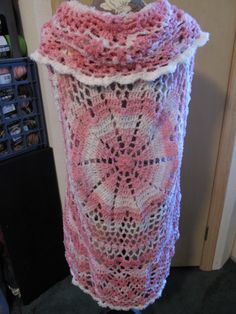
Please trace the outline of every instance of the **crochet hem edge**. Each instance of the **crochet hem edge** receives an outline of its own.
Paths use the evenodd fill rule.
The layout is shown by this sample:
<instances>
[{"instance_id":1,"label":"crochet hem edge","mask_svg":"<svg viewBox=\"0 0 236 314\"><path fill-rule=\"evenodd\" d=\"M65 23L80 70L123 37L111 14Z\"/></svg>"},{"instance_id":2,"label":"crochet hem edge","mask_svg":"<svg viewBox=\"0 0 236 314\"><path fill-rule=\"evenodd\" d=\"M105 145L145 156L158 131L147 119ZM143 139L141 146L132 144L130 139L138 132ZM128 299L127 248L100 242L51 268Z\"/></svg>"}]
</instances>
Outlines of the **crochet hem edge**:
<instances>
[{"instance_id":1,"label":"crochet hem edge","mask_svg":"<svg viewBox=\"0 0 236 314\"><path fill-rule=\"evenodd\" d=\"M150 305L154 303L157 299L161 298L165 287L166 286L168 277L170 276L171 260L175 254L175 250L176 248L174 245L172 254L170 256L170 265L167 273L166 274L161 286L160 285L159 291L155 296L142 305L138 306L124 306L118 307L120 306L114 306L114 305L103 301L96 296L93 292L88 289L85 288L81 283L76 280L72 270L70 267L70 273L72 277L72 279L71 283L79 288L85 293L90 296L93 300L97 302L99 306L104 308L108 307L112 310L123 311L128 311L132 309L140 310L144 310L145 309ZM180 235L179 231L178 231L175 237L174 241L176 245L176 243L180 237Z\"/></svg>"},{"instance_id":2,"label":"crochet hem edge","mask_svg":"<svg viewBox=\"0 0 236 314\"><path fill-rule=\"evenodd\" d=\"M143 310L149 306L149 305L153 304L156 300L162 296L162 293L166 285L167 281L168 280L164 279L162 284L160 288L160 290L158 294L143 305L139 306L134 306L136 307L131 306L123 307L115 306L109 303L101 301L98 297L97 297L89 290L85 288L79 282L75 280L72 273L71 272L72 277L72 281L71 281L73 285L79 287L82 291L90 296L97 302L99 306L105 308L107 307L111 309L112 310L123 311L127 311L132 309ZM168 273L168 275L167 278L169 275Z\"/></svg>"},{"instance_id":3,"label":"crochet hem edge","mask_svg":"<svg viewBox=\"0 0 236 314\"><path fill-rule=\"evenodd\" d=\"M127 75L122 75L122 74L111 76L107 76L100 78L95 77L84 74L79 71L80 70L73 69L66 65L64 65L41 54L38 49L30 54L30 58L35 61L42 64L51 65L55 71L61 74L67 74L72 75L78 80L83 83L87 85L94 85L107 86L114 82L122 84L130 84L140 79L147 81L152 81L165 74L172 73L176 70L178 63L184 63L188 58L192 57L195 53L197 48L204 46L209 39L209 32L201 32L200 37L194 41L192 45L186 49L183 53L179 55L174 59L167 65L163 67L157 67L157 69L151 72L144 71Z\"/></svg>"}]
</instances>

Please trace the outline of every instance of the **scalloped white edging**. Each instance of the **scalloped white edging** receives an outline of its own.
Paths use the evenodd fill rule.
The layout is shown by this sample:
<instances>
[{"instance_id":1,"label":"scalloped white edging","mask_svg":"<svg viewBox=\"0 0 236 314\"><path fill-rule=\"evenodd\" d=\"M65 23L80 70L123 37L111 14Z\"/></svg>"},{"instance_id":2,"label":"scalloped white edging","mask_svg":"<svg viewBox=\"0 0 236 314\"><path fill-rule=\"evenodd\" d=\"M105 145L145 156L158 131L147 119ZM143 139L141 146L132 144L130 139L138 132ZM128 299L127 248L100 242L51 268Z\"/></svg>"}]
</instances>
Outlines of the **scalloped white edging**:
<instances>
[{"instance_id":1,"label":"scalloped white edging","mask_svg":"<svg viewBox=\"0 0 236 314\"><path fill-rule=\"evenodd\" d=\"M112 76L107 76L99 78L87 75L78 70L69 67L47 57L41 54L38 49L34 52L30 54L30 58L35 61L42 64L51 65L55 70L61 74L69 74L74 76L78 80L83 83L87 85L94 85L107 86L114 82L122 84L128 84L133 83L137 80L142 79L146 81L152 81L156 79L162 75L175 72L177 65L184 62L195 54L197 48L204 46L209 39L210 34L207 32L201 32L200 37L194 41L192 45L174 59L167 65L163 67L157 67L155 71L149 72L144 71L136 73L132 73L128 75L124 75L120 74Z\"/></svg>"},{"instance_id":2,"label":"scalloped white edging","mask_svg":"<svg viewBox=\"0 0 236 314\"><path fill-rule=\"evenodd\" d=\"M166 285L167 281L168 280L164 279L159 291L159 292L155 297L151 299L143 305L142 306L128 307L121 307L115 306L109 303L103 302L98 298L89 290L83 287L79 282L74 279L72 272L71 271L72 279L72 284L75 286L79 287L82 291L90 296L95 300L93 301L97 301L98 305L105 308L108 307L113 310L122 311L127 311L131 309L135 309L142 310L146 308L148 306L152 304L159 298L162 296L162 293ZM170 271L169 272L166 278L169 277Z\"/></svg>"}]
</instances>

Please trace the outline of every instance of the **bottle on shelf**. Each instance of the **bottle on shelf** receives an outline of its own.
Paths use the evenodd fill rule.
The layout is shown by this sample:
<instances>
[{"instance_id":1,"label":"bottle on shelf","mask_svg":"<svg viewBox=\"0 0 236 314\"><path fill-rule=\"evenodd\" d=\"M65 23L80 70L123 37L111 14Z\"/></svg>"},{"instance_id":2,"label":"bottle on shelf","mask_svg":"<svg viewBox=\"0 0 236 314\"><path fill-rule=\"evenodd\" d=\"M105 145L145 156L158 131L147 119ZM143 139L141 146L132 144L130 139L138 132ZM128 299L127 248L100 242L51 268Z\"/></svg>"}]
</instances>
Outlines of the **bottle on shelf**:
<instances>
[{"instance_id":1,"label":"bottle on shelf","mask_svg":"<svg viewBox=\"0 0 236 314\"><path fill-rule=\"evenodd\" d=\"M10 58L11 56L11 48L10 44L8 40L9 37L8 32L6 20L4 15L2 14L0 14L0 58Z\"/></svg>"}]
</instances>

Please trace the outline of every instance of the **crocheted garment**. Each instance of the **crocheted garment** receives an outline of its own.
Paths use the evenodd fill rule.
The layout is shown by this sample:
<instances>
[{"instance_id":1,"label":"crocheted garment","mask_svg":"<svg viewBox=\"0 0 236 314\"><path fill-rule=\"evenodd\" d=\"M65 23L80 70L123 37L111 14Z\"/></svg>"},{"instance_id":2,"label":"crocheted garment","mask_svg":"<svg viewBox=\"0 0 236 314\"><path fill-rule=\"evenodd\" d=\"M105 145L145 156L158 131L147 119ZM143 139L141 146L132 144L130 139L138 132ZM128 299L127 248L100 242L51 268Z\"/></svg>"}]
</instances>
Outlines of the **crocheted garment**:
<instances>
[{"instance_id":1,"label":"crocheted garment","mask_svg":"<svg viewBox=\"0 0 236 314\"><path fill-rule=\"evenodd\" d=\"M102 12L75 1L62 3L51 20L42 26L40 46L31 56L34 60L47 65L50 81L52 85L60 120L63 128L67 170L65 203L63 213L65 253L73 278L72 282L94 298L100 306L119 310L144 309L162 295L170 269L171 260L175 252L175 244L180 235L179 224L181 196L180 185L180 173L193 74L195 54L197 48L204 45L209 39L209 33L203 32L195 19L166 0L158 0L145 6L141 11L115 15L109 12Z\"/></svg>"}]
</instances>

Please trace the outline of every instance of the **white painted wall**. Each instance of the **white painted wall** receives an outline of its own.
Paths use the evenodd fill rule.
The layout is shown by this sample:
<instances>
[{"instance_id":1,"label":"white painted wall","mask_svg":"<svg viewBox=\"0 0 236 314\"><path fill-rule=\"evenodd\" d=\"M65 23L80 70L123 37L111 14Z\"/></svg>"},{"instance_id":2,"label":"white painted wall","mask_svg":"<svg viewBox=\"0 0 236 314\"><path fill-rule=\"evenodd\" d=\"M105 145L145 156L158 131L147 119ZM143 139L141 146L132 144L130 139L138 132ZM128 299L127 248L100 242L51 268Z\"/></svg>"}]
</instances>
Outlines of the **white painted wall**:
<instances>
[{"instance_id":1,"label":"white painted wall","mask_svg":"<svg viewBox=\"0 0 236 314\"><path fill-rule=\"evenodd\" d=\"M231 166L230 175L227 186L227 190L222 218L214 262L213 268L217 269L221 268L226 260L231 256L236 261L236 188L236 141ZM58 118L58 114L53 99L52 91L50 87L46 70L44 66L39 66L39 71L41 83L42 94L43 98L50 145L52 147L53 147L59 186L62 203L64 205L65 189L65 156L63 138L61 126ZM48 21L52 14L51 5L51 0L19 0L19 4L22 20L24 33L28 46L29 53L33 52L38 46L41 26L44 22ZM235 238L235 244L233 244Z\"/></svg>"}]
</instances>

